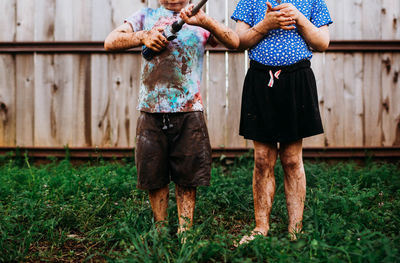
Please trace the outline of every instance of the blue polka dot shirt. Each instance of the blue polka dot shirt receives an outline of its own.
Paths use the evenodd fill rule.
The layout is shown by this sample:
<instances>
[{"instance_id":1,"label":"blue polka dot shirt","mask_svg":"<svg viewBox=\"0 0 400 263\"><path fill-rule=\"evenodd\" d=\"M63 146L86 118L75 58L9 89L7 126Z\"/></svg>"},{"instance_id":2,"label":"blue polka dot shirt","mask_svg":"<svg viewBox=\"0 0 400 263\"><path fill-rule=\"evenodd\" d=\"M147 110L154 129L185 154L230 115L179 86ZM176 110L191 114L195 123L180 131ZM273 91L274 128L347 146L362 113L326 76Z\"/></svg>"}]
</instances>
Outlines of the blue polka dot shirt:
<instances>
[{"instance_id":1,"label":"blue polka dot shirt","mask_svg":"<svg viewBox=\"0 0 400 263\"><path fill-rule=\"evenodd\" d=\"M302 60L312 58L312 51L298 31L297 29L289 30L276 29L271 31L256 45L249 50L249 58L265 65L276 66L282 66L294 64ZM329 12L324 0L282 0L281 3L291 3L307 18L317 27L331 24L332 22ZM231 18L236 21L242 21L252 27L256 25L264 19L267 8L266 0L240 0ZM269 0L273 7L279 5L277 0Z\"/></svg>"}]
</instances>

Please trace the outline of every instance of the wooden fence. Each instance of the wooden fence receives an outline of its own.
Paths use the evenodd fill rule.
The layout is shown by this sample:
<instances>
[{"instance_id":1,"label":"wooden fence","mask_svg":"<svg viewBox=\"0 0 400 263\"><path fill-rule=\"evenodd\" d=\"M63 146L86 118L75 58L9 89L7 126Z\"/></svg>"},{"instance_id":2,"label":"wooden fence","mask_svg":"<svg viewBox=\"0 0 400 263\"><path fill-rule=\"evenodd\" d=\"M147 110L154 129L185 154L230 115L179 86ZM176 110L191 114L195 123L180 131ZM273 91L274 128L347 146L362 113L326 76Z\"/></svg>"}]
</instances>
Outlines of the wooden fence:
<instances>
[{"instance_id":1,"label":"wooden fence","mask_svg":"<svg viewBox=\"0 0 400 263\"><path fill-rule=\"evenodd\" d=\"M23 146L50 147L68 145L72 147L133 147L135 143L135 130L138 113L136 107L140 77L141 55L136 53L115 54L15 53L0 53L0 146ZM399 51L387 52L380 51L368 52L318 52L311 61L318 82L320 106L326 133L306 140L306 146L330 147L383 146L400 146L400 55ZM0 5L0 42L103 41L110 31L122 23L124 18L144 6L157 7L157 0L1 0ZM213 147L251 147L252 145L238 136L241 89L248 63L246 54L233 52L207 52L204 68L202 92ZM400 0L326 0L335 23L330 28L333 40L400 40ZM207 13L234 28L234 23L229 18L239 0L210 0L207 6Z\"/></svg>"}]
</instances>

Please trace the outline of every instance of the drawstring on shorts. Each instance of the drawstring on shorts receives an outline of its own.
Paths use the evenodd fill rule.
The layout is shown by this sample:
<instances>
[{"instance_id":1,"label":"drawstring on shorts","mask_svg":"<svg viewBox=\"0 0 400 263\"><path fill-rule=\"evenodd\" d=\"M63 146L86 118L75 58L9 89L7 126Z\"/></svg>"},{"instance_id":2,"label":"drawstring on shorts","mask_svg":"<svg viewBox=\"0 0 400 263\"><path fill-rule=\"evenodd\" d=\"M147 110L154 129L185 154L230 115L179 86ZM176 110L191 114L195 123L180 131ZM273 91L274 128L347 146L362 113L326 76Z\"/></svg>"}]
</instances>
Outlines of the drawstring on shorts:
<instances>
[{"instance_id":1,"label":"drawstring on shorts","mask_svg":"<svg viewBox=\"0 0 400 263\"><path fill-rule=\"evenodd\" d=\"M163 123L164 127L163 125L162 130L169 130L167 129L172 128L174 127L173 124L170 123L169 115L167 114L163 114Z\"/></svg>"}]
</instances>

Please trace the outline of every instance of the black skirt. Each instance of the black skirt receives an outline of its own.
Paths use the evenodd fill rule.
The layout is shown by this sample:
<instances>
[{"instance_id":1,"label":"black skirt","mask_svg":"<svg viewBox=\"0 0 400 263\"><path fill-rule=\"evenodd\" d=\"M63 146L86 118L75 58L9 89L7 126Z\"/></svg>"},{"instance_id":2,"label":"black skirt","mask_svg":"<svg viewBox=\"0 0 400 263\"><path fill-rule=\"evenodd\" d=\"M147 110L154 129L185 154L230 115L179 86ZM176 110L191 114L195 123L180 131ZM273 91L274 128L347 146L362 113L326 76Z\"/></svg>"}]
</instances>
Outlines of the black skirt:
<instances>
[{"instance_id":1,"label":"black skirt","mask_svg":"<svg viewBox=\"0 0 400 263\"><path fill-rule=\"evenodd\" d=\"M279 67L263 65L255 61L251 61L249 70L246 76L243 90L240 127L240 134L247 139L262 142L293 142L303 138L323 133L323 129L319 109L318 97L315 78L308 59L292 65Z\"/></svg>"}]
</instances>

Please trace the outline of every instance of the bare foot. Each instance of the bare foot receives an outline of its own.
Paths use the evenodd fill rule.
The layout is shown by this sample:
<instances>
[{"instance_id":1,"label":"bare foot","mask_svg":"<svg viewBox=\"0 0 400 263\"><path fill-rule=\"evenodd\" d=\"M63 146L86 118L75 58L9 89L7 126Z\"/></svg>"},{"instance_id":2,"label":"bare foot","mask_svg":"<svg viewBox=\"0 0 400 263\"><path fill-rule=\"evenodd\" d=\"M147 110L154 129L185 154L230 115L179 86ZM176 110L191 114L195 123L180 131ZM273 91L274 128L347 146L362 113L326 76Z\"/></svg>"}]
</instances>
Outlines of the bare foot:
<instances>
[{"instance_id":1,"label":"bare foot","mask_svg":"<svg viewBox=\"0 0 400 263\"><path fill-rule=\"evenodd\" d=\"M155 222L155 228L160 235L163 231L167 231L168 223L167 221L157 221L159 222Z\"/></svg>"},{"instance_id":2,"label":"bare foot","mask_svg":"<svg viewBox=\"0 0 400 263\"><path fill-rule=\"evenodd\" d=\"M240 245L247 243L255 239L255 237L259 235L266 236L267 236L268 230L260 229L255 228L250 235L247 235L243 236L239 243L235 243L234 246L237 247Z\"/></svg>"},{"instance_id":3,"label":"bare foot","mask_svg":"<svg viewBox=\"0 0 400 263\"><path fill-rule=\"evenodd\" d=\"M302 230L298 231L295 231L289 232L290 241L297 241L298 235L303 234L304 234L304 231L300 231Z\"/></svg>"},{"instance_id":4,"label":"bare foot","mask_svg":"<svg viewBox=\"0 0 400 263\"><path fill-rule=\"evenodd\" d=\"M179 240L182 245L186 243L187 239L187 232L190 228L180 226L178 229L177 234Z\"/></svg>"},{"instance_id":5,"label":"bare foot","mask_svg":"<svg viewBox=\"0 0 400 263\"><path fill-rule=\"evenodd\" d=\"M296 233L292 232L290 232L289 235L290 241L296 241L297 239Z\"/></svg>"},{"instance_id":6,"label":"bare foot","mask_svg":"<svg viewBox=\"0 0 400 263\"><path fill-rule=\"evenodd\" d=\"M302 224L300 223L298 223L294 226L290 226L288 227L290 239L290 241L295 241L297 240L297 236L300 234L305 233L302 230Z\"/></svg>"},{"instance_id":7,"label":"bare foot","mask_svg":"<svg viewBox=\"0 0 400 263\"><path fill-rule=\"evenodd\" d=\"M183 234L191 228L186 224L182 225L179 225L178 228L177 234L180 235L178 234Z\"/></svg>"}]
</instances>

